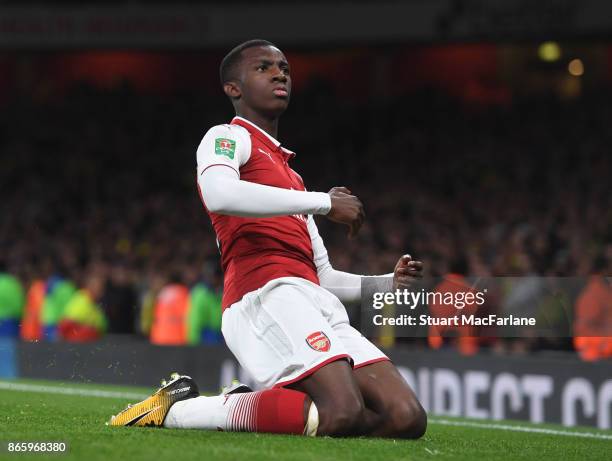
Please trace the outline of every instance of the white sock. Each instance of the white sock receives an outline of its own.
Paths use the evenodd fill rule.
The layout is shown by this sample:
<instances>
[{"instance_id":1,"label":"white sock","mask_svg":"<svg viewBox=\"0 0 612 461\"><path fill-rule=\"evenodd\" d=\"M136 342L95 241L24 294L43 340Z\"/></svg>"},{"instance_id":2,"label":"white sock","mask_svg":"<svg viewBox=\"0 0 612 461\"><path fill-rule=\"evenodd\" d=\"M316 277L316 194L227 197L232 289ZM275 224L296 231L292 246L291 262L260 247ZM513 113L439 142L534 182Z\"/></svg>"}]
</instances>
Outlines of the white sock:
<instances>
[{"instance_id":1,"label":"white sock","mask_svg":"<svg viewBox=\"0 0 612 461\"><path fill-rule=\"evenodd\" d=\"M231 398L232 396L219 395L210 397L202 396L197 397L177 402L170 408L164 422L164 426L170 428L185 428L202 429L225 430L229 411L232 405L224 405L226 397Z\"/></svg>"}]
</instances>

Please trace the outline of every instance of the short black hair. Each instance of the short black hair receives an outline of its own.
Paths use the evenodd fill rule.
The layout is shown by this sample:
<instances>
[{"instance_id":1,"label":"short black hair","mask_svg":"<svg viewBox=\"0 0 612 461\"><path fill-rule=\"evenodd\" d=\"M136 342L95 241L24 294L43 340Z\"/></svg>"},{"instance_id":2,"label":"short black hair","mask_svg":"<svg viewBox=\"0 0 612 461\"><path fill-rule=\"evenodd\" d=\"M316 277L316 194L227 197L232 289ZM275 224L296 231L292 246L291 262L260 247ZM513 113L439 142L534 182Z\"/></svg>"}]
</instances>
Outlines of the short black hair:
<instances>
[{"instance_id":1,"label":"short black hair","mask_svg":"<svg viewBox=\"0 0 612 461\"><path fill-rule=\"evenodd\" d=\"M267 40L259 39L252 39L254 40L249 40L240 44L231 50L223 59L219 69L221 85L235 78L234 72L241 60L242 51L249 48L262 46L270 46L275 47L277 46Z\"/></svg>"}]
</instances>

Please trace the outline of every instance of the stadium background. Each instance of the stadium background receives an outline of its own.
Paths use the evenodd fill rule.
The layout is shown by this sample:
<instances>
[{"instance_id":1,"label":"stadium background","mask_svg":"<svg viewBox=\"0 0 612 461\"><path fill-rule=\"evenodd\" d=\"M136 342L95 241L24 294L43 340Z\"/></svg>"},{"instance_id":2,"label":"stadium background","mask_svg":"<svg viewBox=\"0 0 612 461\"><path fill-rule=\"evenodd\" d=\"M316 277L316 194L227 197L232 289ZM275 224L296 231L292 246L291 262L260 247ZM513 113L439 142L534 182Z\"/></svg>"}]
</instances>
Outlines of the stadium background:
<instances>
[{"instance_id":1,"label":"stadium background","mask_svg":"<svg viewBox=\"0 0 612 461\"><path fill-rule=\"evenodd\" d=\"M492 2L430 1L286 5L272 1L254 4L201 2L174 7L164 3L115 2L106 7L65 2L59 7L10 1L0 3L0 153L0 273L1 375L143 384L179 366L204 381L209 391L241 371L236 369L219 336L219 293L222 278L214 235L198 196L195 181L195 149L206 130L234 115L218 83L218 63L227 50L244 39L262 37L279 44L291 62L294 85L291 105L280 124L281 140L299 154L293 163L311 191L347 184L364 202L368 219L358 239L347 241L344 230L321 219L318 223L335 268L366 274L387 273L406 250L425 262L427 275L528 276L584 277L586 290L592 275L612 273L612 196L610 155L612 115L612 19L609 5L601 1ZM506 417L610 427L612 388L609 344L594 355L576 354L572 337L543 342L525 339L481 342L478 353L463 358L451 340L441 351L431 351L427 340L397 340L388 334L381 341L435 413L482 417ZM600 294L601 322L610 329L610 286ZM496 413L494 399L511 395L525 403ZM152 334L157 315L164 315L175 327ZM530 385L548 397L540 413ZM498 381L514 386L512 393L493 392ZM470 388L480 401L471 408L464 402Z\"/></svg>"}]
</instances>

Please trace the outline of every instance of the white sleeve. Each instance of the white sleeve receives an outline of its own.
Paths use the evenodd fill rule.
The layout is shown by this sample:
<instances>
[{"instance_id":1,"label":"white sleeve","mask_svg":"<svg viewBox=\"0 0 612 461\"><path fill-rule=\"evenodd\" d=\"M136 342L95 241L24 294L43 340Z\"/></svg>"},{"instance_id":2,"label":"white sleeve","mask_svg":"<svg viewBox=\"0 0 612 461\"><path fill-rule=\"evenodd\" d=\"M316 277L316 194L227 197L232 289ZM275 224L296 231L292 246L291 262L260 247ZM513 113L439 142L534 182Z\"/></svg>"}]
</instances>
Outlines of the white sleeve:
<instances>
[{"instance_id":1,"label":"white sleeve","mask_svg":"<svg viewBox=\"0 0 612 461\"><path fill-rule=\"evenodd\" d=\"M340 271L333 269L329 260L328 254L313 217L309 215L308 224L308 228L311 239L314 256L313 257L321 286L329 291L339 298L341 302L345 303L356 302L360 301L362 296L362 278L374 279L381 287L381 291L387 291L391 289L393 273L380 276L364 276Z\"/></svg>"},{"instance_id":2,"label":"white sleeve","mask_svg":"<svg viewBox=\"0 0 612 461\"><path fill-rule=\"evenodd\" d=\"M218 125L213 127L206 133L197 149L197 173L199 178L204 170L214 165L221 165L229 167L238 173L240 167L249 160L251 151L251 143L250 136L243 127L235 125Z\"/></svg>"},{"instance_id":3,"label":"white sleeve","mask_svg":"<svg viewBox=\"0 0 612 461\"><path fill-rule=\"evenodd\" d=\"M270 217L297 214L327 214L331 208L331 198L327 193L290 190L240 180L240 167L249 160L251 149L250 136L243 128L229 125L222 125L211 128L198 147L197 157L198 163L198 185L205 205L209 211L220 214L248 217Z\"/></svg>"}]
</instances>

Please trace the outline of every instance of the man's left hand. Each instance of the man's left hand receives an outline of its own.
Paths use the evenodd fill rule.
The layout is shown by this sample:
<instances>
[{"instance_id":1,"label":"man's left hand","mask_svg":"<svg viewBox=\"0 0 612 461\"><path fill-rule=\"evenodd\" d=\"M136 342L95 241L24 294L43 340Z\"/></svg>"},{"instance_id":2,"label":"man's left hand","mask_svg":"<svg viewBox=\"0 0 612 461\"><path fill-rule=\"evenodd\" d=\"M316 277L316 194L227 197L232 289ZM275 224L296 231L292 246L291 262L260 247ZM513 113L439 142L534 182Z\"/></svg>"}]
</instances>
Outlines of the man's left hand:
<instances>
[{"instance_id":1,"label":"man's left hand","mask_svg":"<svg viewBox=\"0 0 612 461\"><path fill-rule=\"evenodd\" d=\"M410 255L403 255L398 261L394 269L393 284L393 290L409 288L415 280L421 279L423 276L423 263L419 261L414 261Z\"/></svg>"}]
</instances>

